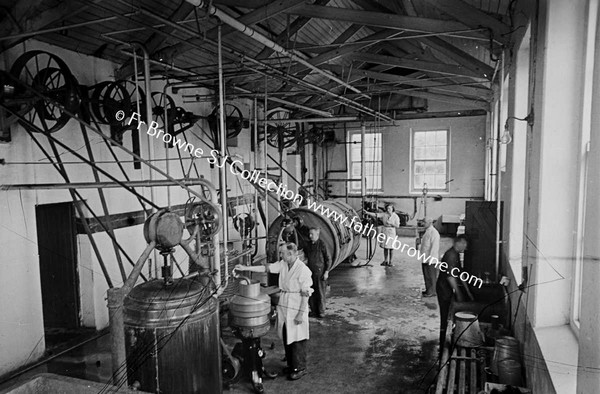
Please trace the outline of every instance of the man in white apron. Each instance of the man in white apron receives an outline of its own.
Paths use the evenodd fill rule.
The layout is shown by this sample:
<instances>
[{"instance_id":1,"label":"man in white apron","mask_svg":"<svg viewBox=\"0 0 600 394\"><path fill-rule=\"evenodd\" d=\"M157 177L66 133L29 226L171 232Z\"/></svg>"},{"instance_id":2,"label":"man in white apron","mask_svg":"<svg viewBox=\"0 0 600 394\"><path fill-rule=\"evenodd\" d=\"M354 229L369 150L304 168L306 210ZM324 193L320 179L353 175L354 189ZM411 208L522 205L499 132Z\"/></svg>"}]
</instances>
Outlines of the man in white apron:
<instances>
[{"instance_id":1,"label":"man in white apron","mask_svg":"<svg viewBox=\"0 0 600 394\"><path fill-rule=\"evenodd\" d=\"M264 266L251 266L237 265L235 271L267 272L279 274L279 286L281 294L277 308L277 331L284 344L285 351L288 367L284 370L292 380L297 380L306 374L306 348L309 337L308 300L313 291L312 286L311 270L298 258L297 246L293 243L285 243L280 250L281 260L275 263Z\"/></svg>"}]
</instances>

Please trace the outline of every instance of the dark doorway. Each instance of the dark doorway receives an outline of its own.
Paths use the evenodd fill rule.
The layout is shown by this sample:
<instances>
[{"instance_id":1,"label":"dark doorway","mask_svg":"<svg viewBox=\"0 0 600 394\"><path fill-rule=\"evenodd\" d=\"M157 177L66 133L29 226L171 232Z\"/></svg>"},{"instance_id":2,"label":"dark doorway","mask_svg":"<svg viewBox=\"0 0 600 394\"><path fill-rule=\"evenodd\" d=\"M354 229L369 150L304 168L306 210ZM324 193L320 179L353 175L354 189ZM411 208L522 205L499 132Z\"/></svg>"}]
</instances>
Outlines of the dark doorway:
<instances>
[{"instance_id":1,"label":"dark doorway","mask_svg":"<svg viewBox=\"0 0 600 394\"><path fill-rule=\"evenodd\" d=\"M75 208L73 202L37 205L36 211L38 246L44 325L46 329L58 328L63 329L76 329L80 327L79 282L77 264L77 251L75 219Z\"/></svg>"}]
</instances>

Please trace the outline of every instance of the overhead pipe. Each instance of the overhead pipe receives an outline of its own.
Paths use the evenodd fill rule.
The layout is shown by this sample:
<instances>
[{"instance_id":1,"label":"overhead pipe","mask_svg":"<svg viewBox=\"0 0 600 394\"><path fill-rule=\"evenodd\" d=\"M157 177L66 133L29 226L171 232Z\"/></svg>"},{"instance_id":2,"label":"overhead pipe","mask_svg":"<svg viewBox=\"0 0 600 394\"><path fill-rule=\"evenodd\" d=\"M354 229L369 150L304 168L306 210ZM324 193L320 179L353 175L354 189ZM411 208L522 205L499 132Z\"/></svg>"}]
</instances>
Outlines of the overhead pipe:
<instances>
[{"instance_id":1,"label":"overhead pipe","mask_svg":"<svg viewBox=\"0 0 600 394\"><path fill-rule=\"evenodd\" d=\"M275 73L276 76L286 81L291 81L297 84L305 86L316 91L332 97L337 101L359 111L373 116L377 116L387 121L393 122L393 119L353 100L329 91L326 89L290 75L270 65L255 59L231 48L224 48L233 55L247 62L257 65ZM136 8L143 14L149 16L166 24L175 29L199 38L205 39L204 41L213 45L217 45L215 42L207 38L202 37L196 32L179 25L163 17L141 7ZM255 71L266 76L271 76L264 71L249 67ZM116 0L122 4L131 7L131 5L124 0ZM180 39L164 32L158 31L160 33L180 40ZM112 37L102 36L108 40L114 40ZM176 69L174 66L170 68Z\"/></svg>"},{"instance_id":2,"label":"overhead pipe","mask_svg":"<svg viewBox=\"0 0 600 394\"><path fill-rule=\"evenodd\" d=\"M253 130L254 151L253 158L253 169L257 171L258 163L258 101L257 97L254 97L253 104L253 114L254 122L252 130ZM258 243L258 224L259 222L255 214L260 211L258 211L259 200L258 193L258 189L255 188L254 192L255 216L254 214L255 226L255 230L254 251L252 254L252 258L256 257L259 248ZM266 236L266 230L265 233Z\"/></svg>"},{"instance_id":3,"label":"overhead pipe","mask_svg":"<svg viewBox=\"0 0 600 394\"><path fill-rule=\"evenodd\" d=\"M336 117L314 118L299 118L289 119L267 120L258 120L257 122L260 124L279 124L286 123L284 124L303 123L321 123L334 122L332 123L341 122L346 122L359 121L361 117L355 116L340 116Z\"/></svg>"},{"instance_id":4,"label":"overhead pipe","mask_svg":"<svg viewBox=\"0 0 600 394\"><path fill-rule=\"evenodd\" d=\"M303 57L293 51L290 51L281 46L251 27L240 22L236 19L212 5L212 1L208 2L201 0L185 0L198 8L202 8L206 11L208 15L214 15L226 24L238 31L264 45L270 49L289 58L290 59L301 64L315 72L353 91L362 95L366 98L370 97L364 94L358 89L332 74L310 63Z\"/></svg>"},{"instance_id":5,"label":"overhead pipe","mask_svg":"<svg viewBox=\"0 0 600 394\"><path fill-rule=\"evenodd\" d=\"M274 98L269 98L271 101L280 103L287 106L293 107L322 116L329 117L333 115L329 112L316 109L282 99ZM179 67L156 60L150 59L150 63L161 67L195 77L202 77L202 75L196 73ZM188 86L194 82L192 81L184 81L172 84L171 86L184 85L179 89L194 88L198 86ZM103 34L101 38L117 43L125 45L129 45L128 43L112 37L107 36ZM241 93L255 94L251 91L238 86L233 87ZM249 67L256 72L266 75L265 73ZM131 56L133 55L128 52L121 52L126 55Z\"/></svg>"},{"instance_id":6,"label":"overhead pipe","mask_svg":"<svg viewBox=\"0 0 600 394\"><path fill-rule=\"evenodd\" d=\"M221 287L221 280L220 263L219 259L215 258L215 269L216 273L215 278L215 283L219 286L216 295L217 297L224 291L228 284L229 279L228 260L228 223L227 200L227 173L224 168L220 168L220 188L221 204L223 224L223 247L225 284ZM227 145L225 115L224 94L223 67L222 60L222 25L220 22L217 27L218 31L218 63L219 85L219 124L220 154L223 159L227 154Z\"/></svg>"},{"instance_id":7,"label":"overhead pipe","mask_svg":"<svg viewBox=\"0 0 600 394\"><path fill-rule=\"evenodd\" d=\"M142 51L143 55L144 82L145 92L146 121L147 128L149 128L153 120L152 117L151 79L150 64L150 59L149 52L143 44L138 42L132 42L128 44L135 50L136 47ZM152 161L153 157L153 146L150 135L146 133L148 148L148 160ZM148 178L151 182L153 177L152 170L149 168L148 173ZM150 192L150 200L154 201L154 191L151 187ZM137 60L134 53L134 61L137 70ZM140 133L139 128L136 128L133 132ZM137 84L135 88L137 94Z\"/></svg>"},{"instance_id":8,"label":"overhead pipe","mask_svg":"<svg viewBox=\"0 0 600 394\"><path fill-rule=\"evenodd\" d=\"M502 104L504 92L504 50L501 55L499 70L499 101L497 118L496 137L495 141L496 147L496 220L495 253L495 272L496 282L499 279L502 236L500 233L501 229L502 211L501 213L502 195L501 154L501 143L500 138L503 125L502 122L503 117L502 110Z\"/></svg>"}]
</instances>

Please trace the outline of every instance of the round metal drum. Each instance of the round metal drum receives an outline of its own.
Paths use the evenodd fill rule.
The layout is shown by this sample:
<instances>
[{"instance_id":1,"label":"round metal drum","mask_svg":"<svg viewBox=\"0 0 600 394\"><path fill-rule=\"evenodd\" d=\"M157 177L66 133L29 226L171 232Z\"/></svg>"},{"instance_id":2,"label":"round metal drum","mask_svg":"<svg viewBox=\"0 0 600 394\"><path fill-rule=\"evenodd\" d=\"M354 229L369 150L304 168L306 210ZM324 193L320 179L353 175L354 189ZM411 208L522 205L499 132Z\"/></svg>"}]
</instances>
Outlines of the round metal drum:
<instances>
[{"instance_id":1,"label":"round metal drum","mask_svg":"<svg viewBox=\"0 0 600 394\"><path fill-rule=\"evenodd\" d=\"M268 332L270 325L271 300L269 296L261 292L260 284L258 281L244 280L239 282L239 293L232 298L229 304L229 324L241 337L260 337Z\"/></svg>"},{"instance_id":2,"label":"round metal drum","mask_svg":"<svg viewBox=\"0 0 600 394\"><path fill-rule=\"evenodd\" d=\"M356 216L355 223L359 223L360 219L356 211L351 206L341 201L335 200L320 202L323 210L327 209L333 214L329 217L321 214L321 210L316 211L307 207L296 208L286 212L286 216L281 215L275 219L269 228L269 233L268 254L270 262L276 261L278 256L277 245L280 231L285 218L301 218L305 227L305 231L297 230L299 239L306 232L306 228L317 227L321 229L320 234L320 239L323 240L332 259L332 268L333 268L353 255L360 245L360 241L361 235L348 226ZM300 248L303 242L299 240Z\"/></svg>"},{"instance_id":3,"label":"round metal drum","mask_svg":"<svg viewBox=\"0 0 600 394\"><path fill-rule=\"evenodd\" d=\"M222 393L221 372L220 333L218 310L218 301L210 295L210 291L197 281L189 279L176 279L172 285L165 286L163 280L154 280L136 286L124 300L124 321L127 361L127 370L129 385L139 381L141 391L159 393Z\"/></svg>"}]
</instances>

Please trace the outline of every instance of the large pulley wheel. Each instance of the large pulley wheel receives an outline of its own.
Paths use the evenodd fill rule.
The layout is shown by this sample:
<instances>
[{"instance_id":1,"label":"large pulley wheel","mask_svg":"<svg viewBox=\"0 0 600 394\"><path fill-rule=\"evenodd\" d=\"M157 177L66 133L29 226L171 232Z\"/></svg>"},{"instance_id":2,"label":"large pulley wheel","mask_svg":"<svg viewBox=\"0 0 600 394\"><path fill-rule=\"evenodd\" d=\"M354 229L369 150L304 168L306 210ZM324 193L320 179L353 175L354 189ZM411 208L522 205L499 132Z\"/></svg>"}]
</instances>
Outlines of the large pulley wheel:
<instances>
[{"instance_id":1,"label":"large pulley wheel","mask_svg":"<svg viewBox=\"0 0 600 394\"><path fill-rule=\"evenodd\" d=\"M91 112L99 123L111 125L116 125L121 124L123 120L131 116L133 111L133 106L130 95L126 88L124 81L116 81L112 82L108 81L99 84L95 87L91 97ZM122 110L126 116L120 120L117 119L117 113Z\"/></svg>"},{"instance_id":2,"label":"large pulley wheel","mask_svg":"<svg viewBox=\"0 0 600 394\"><path fill-rule=\"evenodd\" d=\"M107 87L103 99L103 105L104 115L108 120L112 121L116 120L116 115L119 110L125 111L125 119L129 118L134 112L140 113L139 119L146 122L146 107L145 94L142 88L138 86L132 81L119 80L112 83Z\"/></svg>"},{"instance_id":3,"label":"large pulley wheel","mask_svg":"<svg viewBox=\"0 0 600 394\"><path fill-rule=\"evenodd\" d=\"M275 110L267 115L267 120L272 122L267 123L266 132L267 143L274 148L285 149L292 147L296 142L297 138L296 131L296 126L287 121L290 117L290 112L283 110Z\"/></svg>"},{"instance_id":4,"label":"large pulley wheel","mask_svg":"<svg viewBox=\"0 0 600 394\"><path fill-rule=\"evenodd\" d=\"M241 110L236 106L232 104L224 104L225 112L226 136L229 139L237 137L243 128L244 122L243 116ZM219 123L220 115L220 108L218 105L212 112L209 116L209 122L215 126ZM218 128L214 126L214 130L218 130Z\"/></svg>"},{"instance_id":5,"label":"large pulley wheel","mask_svg":"<svg viewBox=\"0 0 600 394\"><path fill-rule=\"evenodd\" d=\"M152 104L152 119L158 124L157 128L163 130L172 136L174 133L174 123L176 122L176 118L175 114L177 113L176 105L173 99L167 94L160 92L154 92L151 94ZM173 147L173 143L171 138L171 142L167 143L169 147Z\"/></svg>"},{"instance_id":6,"label":"large pulley wheel","mask_svg":"<svg viewBox=\"0 0 600 394\"><path fill-rule=\"evenodd\" d=\"M11 76L19 80L19 83L33 89L35 93L26 88L27 95L31 97L30 104L21 104L21 110L30 105L30 109L25 116L26 121L21 121L22 125L30 131L37 132L41 128L44 133L52 133L58 131L70 120L71 116L67 112L77 114L81 102L78 92L78 83L65 63L57 56L47 52L35 50L27 52L20 56L13 65L10 71ZM40 125L40 128L33 127L36 123Z\"/></svg>"}]
</instances>

